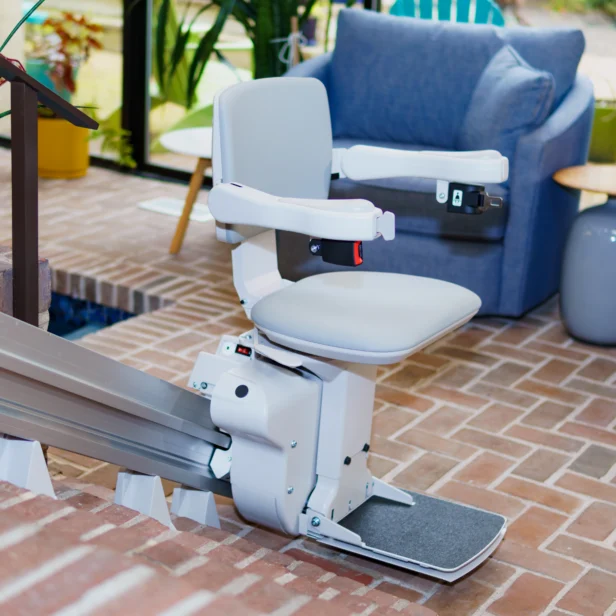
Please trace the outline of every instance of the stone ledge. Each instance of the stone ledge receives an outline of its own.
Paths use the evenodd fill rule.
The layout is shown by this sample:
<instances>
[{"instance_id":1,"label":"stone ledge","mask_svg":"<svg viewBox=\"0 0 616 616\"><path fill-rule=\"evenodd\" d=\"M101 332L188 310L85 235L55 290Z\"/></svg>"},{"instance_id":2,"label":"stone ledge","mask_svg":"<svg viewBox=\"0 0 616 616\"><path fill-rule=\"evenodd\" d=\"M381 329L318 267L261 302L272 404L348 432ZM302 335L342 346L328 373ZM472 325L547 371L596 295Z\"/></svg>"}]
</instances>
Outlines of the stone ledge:
<instances>
[{"instance_id":1,"label":"stone ledge","mask_svg":"<svg viewBox=\"0 0 616 616\"><path fill-rule=\"evenodd\" d=\"M10 315L13 315L13 278L12 253L10 248L0 246L0 312ZM46 329L49 321L49 315L48 311L51 303L51 271L47 259L39 259L39 327Z\"/></svg>"}]
</instances>

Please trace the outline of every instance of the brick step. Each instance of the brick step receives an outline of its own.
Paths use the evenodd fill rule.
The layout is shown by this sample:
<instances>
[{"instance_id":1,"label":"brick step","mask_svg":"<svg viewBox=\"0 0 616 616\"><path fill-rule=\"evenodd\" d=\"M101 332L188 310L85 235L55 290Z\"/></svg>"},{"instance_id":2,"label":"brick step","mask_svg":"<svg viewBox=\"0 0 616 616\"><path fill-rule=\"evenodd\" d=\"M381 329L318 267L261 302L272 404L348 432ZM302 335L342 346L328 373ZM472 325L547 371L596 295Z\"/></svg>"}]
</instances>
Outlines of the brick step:
<instances>
[{"instance_id":1,"label":"brick step","mask_svg":"<svg viewBox=\"0 0 616 616\"><path fill-rule=\"evenodd\" d=\"M0 483L0 548L6 557L0 561L3 583L17 589L14 600L23 612L27 605L53 604L50 612L80 600L89 589L98 587L89 595L102 602L100 614L127 613L154 614L183 602L196 606L193 614L268 614L278 610L301 616L313 614L366 614L436 616L433 611L403 599L404 588L331 562L290 545L292 540L262 529L251 529L241 537L233 532L203 527L187 519L175 518L176 532L151 519L113 503L113 491L98 486L59 481L54 483L58 500L33 495L10 484ZM222 526L236 526L226 522L224 505L221 509ZM129 588L121 597L113 598L123 588Z\"/></svg>"}]
</instances>

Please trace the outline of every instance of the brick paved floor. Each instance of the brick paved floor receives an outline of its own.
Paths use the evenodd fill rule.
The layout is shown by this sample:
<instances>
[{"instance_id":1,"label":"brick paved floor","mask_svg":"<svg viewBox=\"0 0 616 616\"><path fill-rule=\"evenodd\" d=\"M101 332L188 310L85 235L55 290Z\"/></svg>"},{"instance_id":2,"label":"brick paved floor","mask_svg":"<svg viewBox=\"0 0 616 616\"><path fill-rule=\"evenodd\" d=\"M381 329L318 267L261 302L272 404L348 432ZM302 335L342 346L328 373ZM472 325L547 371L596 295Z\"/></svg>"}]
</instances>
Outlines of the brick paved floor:
<instances>
[{"instance_id":1,"label":"brick paved floor","mask_svg":"<svg viewBox=\"0 0 616 616\"><path fill-rule=\"evenodd\" d=\"M457 584L449 585L323 548L310 541L291 541L267 533L267 547L327 570L342 566L378 584L382 592L422 604L443 616L487 615L614 615L616 609L616 349L591 347L569 339L559 320L554 300L519 321L481 318L401 364L380 370L370 462L374 474L394 484L492 510L508 516L511 526L505 542L485 565ZM137 201L161 195L183 197L186 188L92 168L86 179L69 182L41 181L41 253L51 260L54 289L143 314L82 340L83 345L183 386L199 350L213 350L221 333L240 333L249 328L231 285L229 247L214 241L212 225L191 223L183 252L173 259L166 254L176 219L136 209ZM55 475L112 489L118 469L84 457L52 450L50 466ZM9 244L9 153L0 150L0 244ZM260 534L236 518L228 505L223 513L227 532Z\"/></svg>"}]
</instances>

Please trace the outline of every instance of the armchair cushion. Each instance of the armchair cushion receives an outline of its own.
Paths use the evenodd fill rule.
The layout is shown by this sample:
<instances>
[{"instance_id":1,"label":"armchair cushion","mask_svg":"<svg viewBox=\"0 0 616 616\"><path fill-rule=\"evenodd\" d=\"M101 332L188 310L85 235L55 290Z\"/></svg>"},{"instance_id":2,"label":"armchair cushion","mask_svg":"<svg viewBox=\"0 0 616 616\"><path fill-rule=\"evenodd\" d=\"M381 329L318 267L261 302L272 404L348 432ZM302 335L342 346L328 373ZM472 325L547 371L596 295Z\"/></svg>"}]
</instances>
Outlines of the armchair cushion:
<instances>
[{"instance_id":1,"label":"armchair cushion","mask_svg":"<svg viewBox=\"0 0 616 616\"><path fill-rule=\"evenodd\" d=\"M553 74L555 81L554 107L572 87L579 61L584 48L584 40L581 31L566 29L514 28L503 29L485 25L451 23L376 14L370 11L342 10L338 23L337 43L332 58L328 81L334 136L428 145L455 150L459 132L476 86L485 68L496 53L505 45L510 45L535 68Z\"/></svg>"},{"instance_id":2,"label":"armchair cushion","mask_svg":"<svg viewBox=\"0 0 616 616\"><path fill-rule=\"evenodd\" d=\"M519 137L542 124L548 116L554 99L555 83L554 77L546 72L537 70L528 65L511 46L507 45L496 54L484 70L473 93L468 111L460 130L457 145L458 150L472 150L495 149L512 161Z\"/></svg>"}]
</instances>

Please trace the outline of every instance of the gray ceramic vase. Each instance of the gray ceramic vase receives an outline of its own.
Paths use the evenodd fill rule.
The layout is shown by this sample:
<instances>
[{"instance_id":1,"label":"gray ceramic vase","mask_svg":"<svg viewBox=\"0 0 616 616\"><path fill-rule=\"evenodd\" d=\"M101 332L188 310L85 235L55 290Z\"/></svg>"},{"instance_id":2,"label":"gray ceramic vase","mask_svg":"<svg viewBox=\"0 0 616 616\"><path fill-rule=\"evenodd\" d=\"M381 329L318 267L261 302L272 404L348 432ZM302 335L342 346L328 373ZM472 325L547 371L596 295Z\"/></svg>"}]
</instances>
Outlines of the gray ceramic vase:
<instances>
[{"instance_id":1,"label":"gray ceramic vase","mask_svg":"<svg viewBox=\"0 0 616 616\"><path fill-rule=\"evenodd\" d=\"M616 345L616 198L612 197L605 205L588 209L580 213L573 224L567 242L564 258L561 283L561 312L566 327L571 335L589 343L604 345Z\"/></svg>"}]
</instances>

